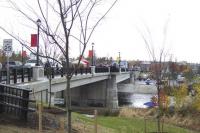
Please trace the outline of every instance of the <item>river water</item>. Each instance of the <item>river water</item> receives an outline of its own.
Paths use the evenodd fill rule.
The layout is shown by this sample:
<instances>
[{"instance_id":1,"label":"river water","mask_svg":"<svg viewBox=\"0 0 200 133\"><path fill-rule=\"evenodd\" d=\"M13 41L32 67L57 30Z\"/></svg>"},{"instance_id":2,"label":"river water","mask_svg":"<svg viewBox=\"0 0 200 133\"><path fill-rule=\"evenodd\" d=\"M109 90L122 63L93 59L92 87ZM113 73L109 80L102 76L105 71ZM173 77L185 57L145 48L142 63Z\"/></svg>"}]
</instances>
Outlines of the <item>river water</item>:
<instances>
[{"instance_id":1,"label":"river water","mask_svg":"<svg viewBox=\"0 0 200 133\"><path fill-rule=\"evenodd\" d=\"M155 95L153 94L132 94L134 93L130 94L132 93L128 94L124 94L122 93L117 95L119 95L119 106L125 106L139 108L145 108L149 107L145 105L144 104L151 101L151 98Z\"/></svg>"}]
</instances>

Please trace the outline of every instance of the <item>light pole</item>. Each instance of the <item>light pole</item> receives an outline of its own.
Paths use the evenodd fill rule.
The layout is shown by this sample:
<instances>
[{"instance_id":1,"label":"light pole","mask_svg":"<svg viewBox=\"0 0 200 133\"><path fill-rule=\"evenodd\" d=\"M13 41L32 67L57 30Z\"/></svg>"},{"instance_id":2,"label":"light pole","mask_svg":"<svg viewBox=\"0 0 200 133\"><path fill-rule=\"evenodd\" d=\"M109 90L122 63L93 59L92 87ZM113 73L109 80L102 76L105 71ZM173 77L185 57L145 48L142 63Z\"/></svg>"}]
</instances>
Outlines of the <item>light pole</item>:
<instances>
[{"instance_id":1,"label":"light pole","mask_svg":"<svg viewBox=\"0 0 200 133\"><path fill-rule=\"evenodd\" d=\"M92 66L94 66L94 43L92 43Z\"/></svg>"},{"instance_id":2,"label":"light pole","mask_svg":"<svg viewBox=\"0 0 200 133\"><path fill-rule=\"evenodd\" d=\"M36 61L37 59L36 66L39 66L39 32L41 21L39 18L36 22L37 22L38 33L37 34L37 58Z\"/></svg>"},{"instance_id":3,"label":"light pole","mask_svg":"<svg viewBox=\"0 0 200 133\"><path fill-rule=\"evenodd\" d=\"M119 69L120 67L121 60L120 53L120 52L118 52L119 54Z\"/></svg>"}]
</instances>

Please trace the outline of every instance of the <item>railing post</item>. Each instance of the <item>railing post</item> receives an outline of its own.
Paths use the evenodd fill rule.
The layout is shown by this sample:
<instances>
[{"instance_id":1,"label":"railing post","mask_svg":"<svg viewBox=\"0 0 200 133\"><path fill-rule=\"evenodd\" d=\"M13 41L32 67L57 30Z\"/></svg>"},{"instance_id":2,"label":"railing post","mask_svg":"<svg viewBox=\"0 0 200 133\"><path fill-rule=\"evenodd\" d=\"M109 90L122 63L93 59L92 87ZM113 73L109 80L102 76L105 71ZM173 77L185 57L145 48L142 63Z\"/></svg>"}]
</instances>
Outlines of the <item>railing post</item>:
<instances>
[{"instance_id":1,"label":"railing post","mask_svg":"<svg viewBox=\"0 0 200 133\"><path fill-rule=\"evenodd\" d=\"M85 68L85 72L87 75L88 71L88 68Z\"/></svg>"},{"instance_id":2,"label":"railing post","mask_svg":"<svg viewBox=\"0 0 200 133\"><path fill-rule=\"evenodd\" d=\"M10 70L8 71L6 71L6 83L9 84L10 84Z\"/></svg>"},{"instance_id":3,"label":"railing post","mask_svg":"<svg viewBox=\"0 0 200 133\"><path fill-rule=\"evenodd\" d=\"M31 74L32 76L31 71L33 69L29 68L28 68L28 81L31 81Z\"/></svg>"},{"instance_id":4,"label":"railing post","mask_svg":"<svg viewBox=\"0 0 200 133\"><path fill-rule=\"evenodd\" d=\"M0 94L3 94L4 92L4 86L0 86ZM3 110L3 106L4 105L0 104L0 113L2 113L4 109ZM5 96L1 96L0 99L0 103L3 103L4 97Z\"/></svg>"},{"instance_id":5,"label":"railing post","mask_svg":"<svg viewBox=\"0 0 200 133\"><path fill-rule=\"evenodd\" d=\"M28 110L28 105L29 95L29 91L25 90L23 90L22 93L23 93L22 96L23 100L22 101L22 109L23 107L22 114L22 119L26 121L27 120L27 116L28 112L27 114Z\"/></svg>"},{"instance_id":6,"label":"railing post","mask_svg":"<svg viewBox=\"0 0 200 133\"><path fill-rule=\"evenodd\" d=\"M17 82L17 69L14 68L13 71L14 80L14 84L18 83Z\"/></svg>"},{"instance_id":7,"label":"railing post","mask_svg":"<svg viewBox=\"0 0 200 133\"><path fill-rule=\"evenodd\" d=\"M24 67L22 67L21 80L23 83L24 81Z\"/></svg>"},{"instance_id":8,"label":"railing post","mask_svg":"<svg viewBox=\"0 0 200 133\"><path fill-rule=\"evenodd\" d=\"M83 73L83 68L81 66L80 70L81 76Z\"/></svg>"}]
</instances>

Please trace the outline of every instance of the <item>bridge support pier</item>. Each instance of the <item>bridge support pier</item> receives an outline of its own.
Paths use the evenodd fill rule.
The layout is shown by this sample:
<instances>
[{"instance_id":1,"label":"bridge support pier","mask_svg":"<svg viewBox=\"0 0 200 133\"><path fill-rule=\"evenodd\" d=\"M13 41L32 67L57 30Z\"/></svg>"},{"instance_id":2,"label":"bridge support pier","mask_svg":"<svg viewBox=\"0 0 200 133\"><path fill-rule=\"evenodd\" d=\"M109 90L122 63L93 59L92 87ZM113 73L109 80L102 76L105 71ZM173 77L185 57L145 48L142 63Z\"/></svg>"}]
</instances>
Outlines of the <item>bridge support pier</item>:
<instances>
[{"instance_id":1,"label":"bridge support pier","mask_svg":"<svg viewBox=\"0 0 200 133\"><path fill-rule=\"evenodd\" d=\"M116 80L116 75L110 75L110 77L107 81L107 106L106 104L107 108L114 109L118 108L118 92Z\"/></svg>"},{"instance_id":2,"label":"bridge support pier","mask_svg":"<svg viewBox=\"0 0 200 133\"><path fill-rule=\"evenodd\" d=\"M130 75L130 83L133 84L135 83L135 76L133 72L131 72Z\"/></svg>"}]
</instances>

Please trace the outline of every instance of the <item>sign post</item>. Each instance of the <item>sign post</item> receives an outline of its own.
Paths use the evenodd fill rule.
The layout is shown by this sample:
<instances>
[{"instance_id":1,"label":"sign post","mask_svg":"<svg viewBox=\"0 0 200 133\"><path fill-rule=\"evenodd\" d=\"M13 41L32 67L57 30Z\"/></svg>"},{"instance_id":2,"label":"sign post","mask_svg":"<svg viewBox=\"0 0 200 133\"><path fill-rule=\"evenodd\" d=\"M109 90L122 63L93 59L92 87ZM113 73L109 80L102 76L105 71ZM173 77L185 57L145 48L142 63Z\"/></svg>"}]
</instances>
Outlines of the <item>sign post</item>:
<instances>
[{"instance_id":1,"label":"sign post","mask_svg":"<svg viewBox=\"0 0 200 133\"><path fill-rule=\"evenodd\" d=\"M9 57L13 56L12 55L12 39L4 39L3 42L3 50L7 58L7 66L6 64L7 68L7 74L6 79L7 77L6 84L8 84L10 83L10 78L9 63Z\"/></svg>"}]
</instances>

